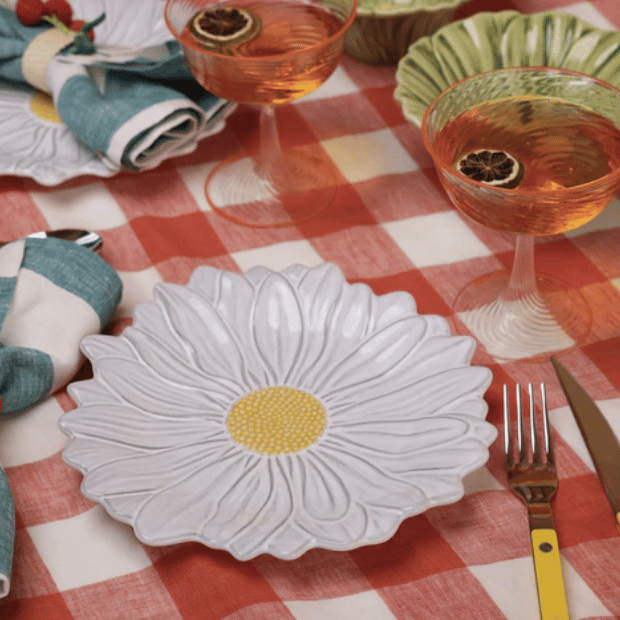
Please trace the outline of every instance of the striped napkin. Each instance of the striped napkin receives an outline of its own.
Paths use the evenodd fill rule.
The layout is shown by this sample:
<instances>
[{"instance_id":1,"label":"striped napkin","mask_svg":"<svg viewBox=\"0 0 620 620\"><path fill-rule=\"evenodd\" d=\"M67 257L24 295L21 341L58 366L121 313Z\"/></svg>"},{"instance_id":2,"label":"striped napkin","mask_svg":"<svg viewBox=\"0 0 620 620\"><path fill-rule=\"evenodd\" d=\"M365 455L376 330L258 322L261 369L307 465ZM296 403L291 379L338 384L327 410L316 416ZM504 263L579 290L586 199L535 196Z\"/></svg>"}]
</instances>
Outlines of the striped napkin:
<instances>
[{"instance_id":1,"label":"striped napkin","mask_svg":"<svg viewBox=\"0 0 620 620\"><path fill-rule=\"evenodd\" d=\"M13 547L15 531L15 513L13 499L6 475L0 467L0 598L5 597L9 593L13 552Z\"/></svg>"},{"instance_id":2,"label":"striped napkin","mask_svg":"<svg viewBox=\"0 0 620 620\"><path fill-rule=\"evenodd\" d=\"M122 284L118 275L98 254L67 240L49 238L28 238L13 242L0 249L0 413L18 411L37 402L66 384L76 373L83 360L79 348L82 338L88 334L99 333L112 316L121 298Z\"/></svg>"},{"instance_id":3,"label":"striped napkin","mask_svg":"<svg viewBox=\"0 0 620 620\"><path fill-rule=\"evenodd\" d=\"M124 169L137 171L156 167L165 159L193 151L199 140L223 129L225 117L234 109L234 104L206 92L196 84L183 57L179 44L173 40L147 48L96 49L92 54L74 54L67 51L72 39L56 28L44 22L40 25L26 26L21 23L12 9L0 6L0 77L13 82L26 83L52 95L59 115L78 140L100 156L105 164L113 171Z\"/></svg>"},{"instance_id":4,"label":"striped napkin","mask_svg":"<svg viewBox=\"0 0 620 620\"><path fill-rule=\"evenodd\" d=\"M89 334L99 333L112 316L121 298L122 284L118 274L98 255L72 242L53 238L28 238L0 247L0 415L21 410L38 402L70 381L84 361L79 348L82 338ZM0 467L0 598L9 593L15 524L13 499L4 471Z\"/></svg>"}]
</instances>

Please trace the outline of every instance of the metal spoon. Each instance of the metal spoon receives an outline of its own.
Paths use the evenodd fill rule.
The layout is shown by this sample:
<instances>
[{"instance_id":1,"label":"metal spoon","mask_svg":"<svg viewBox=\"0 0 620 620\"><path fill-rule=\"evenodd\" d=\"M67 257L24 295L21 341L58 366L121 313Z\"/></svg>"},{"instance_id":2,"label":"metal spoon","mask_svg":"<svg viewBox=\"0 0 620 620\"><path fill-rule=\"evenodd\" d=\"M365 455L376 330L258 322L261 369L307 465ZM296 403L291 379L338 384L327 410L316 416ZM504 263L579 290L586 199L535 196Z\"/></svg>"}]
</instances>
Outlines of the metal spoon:
<instances>
[{"instance_id":1,"label":"metal spoon","mask_svg":"<svg viewBox=\"0 0 620 620\"><path fill-rule=\"evenodd\" d=\"M61 229L53 231L44 231L32 233L25 236L32 238L45 238L50 237L63 239L74 242L79 245L96 253L98 253L103 244L103 240L98 233L90 231L78 229ZM0 242L0 248L6 245L11 242Z\"/></svg>"}]
</instances>

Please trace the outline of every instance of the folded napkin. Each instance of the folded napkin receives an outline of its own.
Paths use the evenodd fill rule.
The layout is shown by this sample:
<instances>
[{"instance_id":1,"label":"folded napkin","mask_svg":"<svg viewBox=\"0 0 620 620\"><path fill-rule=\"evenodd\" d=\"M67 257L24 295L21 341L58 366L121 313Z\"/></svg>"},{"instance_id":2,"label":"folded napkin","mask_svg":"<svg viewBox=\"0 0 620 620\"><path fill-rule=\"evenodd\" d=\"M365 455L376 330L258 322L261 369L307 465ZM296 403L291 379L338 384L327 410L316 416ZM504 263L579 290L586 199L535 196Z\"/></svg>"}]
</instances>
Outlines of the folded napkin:
<instances>
[{"instance_id":1,"label":"folded napkin","mask_svg":"<svg viewBox=\"0 0 620 620\"><path fill-rule=\"evenodd\" d=\"M0 247L0 414L18 411L36 403L71 380L84 360L78 346L85 335L99 333L112 316L121 298L122 284L118 274L98 255L72 242L53 238L28 238ZM13 498L4 472L0 467L0 598L8 594L11 574L15 520Z\"/></svg>"},{"instance_id":2,"label":"folded napkin","mask_svg":"<svg viewBox=\"0 0 620 620\"><path fill-rule=\"evenodd\" d=\"M82 338L88 334L99 333L112 316L121 298L122 284L118 275L101 257L89 250L69 241L49 238L27 238L8 244L0 249L0 413L14 412L34 404L66 384L75 374L83 361L79 348Z\"/></svg>"},{"instance_id":3,"label":"folded napkin","mask_svg":"<svg viewBox=\"0 0 620 620\"><path fill-rule=\"evenodd\" d=\"M222 129L225 116L232 111L235 105L200 89L193 79L176 41L142 49L121 48L120 52L98 50L92 54L74 54L67 51L73 39L49 24L24 26L11 9L0 6L0 77L16 83L27 83L52 95L60 117L78 140L98 154L111 170L129 169L136 170L154 168L165 159L193 151L199 140Z\"/></svg>"},{"instance_id":4,"label":"folded napkin","mask_svg":"<svg viewBox=\"0 0 620 620\"><path fill-rule=\"evenodd\" d=\"M15 513L13 499L6 475L0 467L0 598L5 597L9 593L12 564L15 529Z\"/></svg>"}]
</instances>

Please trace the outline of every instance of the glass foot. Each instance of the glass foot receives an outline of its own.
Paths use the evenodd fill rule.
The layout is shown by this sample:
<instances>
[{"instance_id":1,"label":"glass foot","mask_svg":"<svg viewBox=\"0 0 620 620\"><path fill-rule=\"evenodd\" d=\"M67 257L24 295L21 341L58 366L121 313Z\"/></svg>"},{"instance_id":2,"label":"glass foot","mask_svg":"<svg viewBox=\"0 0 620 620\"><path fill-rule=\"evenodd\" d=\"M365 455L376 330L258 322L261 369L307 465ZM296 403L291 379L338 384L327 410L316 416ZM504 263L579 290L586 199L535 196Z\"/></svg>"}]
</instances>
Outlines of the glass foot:
<instances>
[{"instance_id":1,"label":"glass foot","mask_svg":"<svg viewBox=\"0 0 620 620\"><path fill-rule=\"evenodd\" d=\"M339 178L334 164L327 156L304 146L284 150L270 169L265 169L258 156L242 153L226 159L212 170L205 183L205 195L214 212L231 221L245 226L258 227L276 227L289 226L309 220L324 211L332 203L336 193Z\"/></svg>"},{"instance_id":2,"label":"glass foot","mask_svg":"<svg viewBox=\"0 0 620 620\"><path fill-rule=\"evenodd\" d=\"M513 289L508 288L509 274L505 271L481 277L467 285L458 295L453 306L454 312L471 333L486 349L489 354L500 361L518 360L531 362L547 360L551 355L560 355L582 342L591 328L592 318L590 306L580 292L557 280L543 276L536 276L537 290L526 295L520 295ZM457 323L457 331L464 332L460 327Z\"/></svg>"}]
</instances>

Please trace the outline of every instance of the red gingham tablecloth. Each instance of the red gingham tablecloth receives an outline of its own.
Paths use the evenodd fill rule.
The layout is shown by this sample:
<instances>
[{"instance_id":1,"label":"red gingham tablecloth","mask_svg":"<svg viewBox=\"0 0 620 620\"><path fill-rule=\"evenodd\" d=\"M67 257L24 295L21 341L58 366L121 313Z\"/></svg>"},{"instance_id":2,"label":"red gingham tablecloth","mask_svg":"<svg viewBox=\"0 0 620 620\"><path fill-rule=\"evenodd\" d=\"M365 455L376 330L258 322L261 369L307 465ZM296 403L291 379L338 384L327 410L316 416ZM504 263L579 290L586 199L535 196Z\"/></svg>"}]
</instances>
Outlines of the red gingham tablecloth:
<instances>
[{"instance_id":1,"label":"red gingham tablecloth","mask_svg":"<svg viewBox=\"0 0 620 620\"><path fill-rule=\"evenodd\" d=\"M467 477L464 499L406 520L388 542L347 552L313 550L288 563L265 555L247 562L194 543L152 549L138 542L129 526L117 522L79 493L81 475L62 462L61 454L67 440L57 427L58 418L76 405L64 390L39 405L0 422L0 457L16 499L17 532L11 593L0 604L1 620L463 620L526 620L539 617L525 507L507 488L500 440L493 444L488 465ZM28 179L0 178L0 215L2 238L15 238L41 229L75 227L98 230L105 240L102 255L120 274L126 290L109 332L117 335L129 323L136 304L151 297L154 284L163 281L185 283L196 266L205 265L242 272L258 264L279 270L293 263L309 265L330 261L339 265L350 281L364 281L378 294L396 290L410 291L422 312L450 317L450 303L459 289L475 276L511 264L514 239L466 222L452 206L440 186L417 129L406 122L393 98L396 68L369 66L345 56L335 75L318 92L277 110L284 145L317 143L334 159L343 176L338 201L323 215L296 227L273 230L244 229L210 212L201 193L206 168L241 146L250 147L257 142L257 112L242 105L228 120L225 131L202 142L195 153L139 174L122 174L108 179L80 178L49 189ZM490 422L501 426L501 384L544 380L547 384L560 484L553 503L572 620L620 618L620 537L604 493L550 364L499 364L479 350L473 363L490 366L495 376L487 395ZM594 327L586 342L562 359L599 403L620 435L620 206L616 198L599 219L570 235L538 240L537 269L570 281L585 294L593 307ZM602 28L620 28L619 0L594 0L569 4L560 0L474 0L460 9L457 18L482 10L514 9L527 13L556 8L570 11Z\"/></svg>"}]
</instances>

